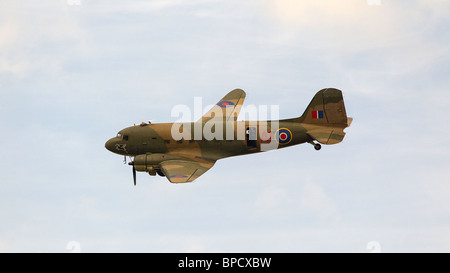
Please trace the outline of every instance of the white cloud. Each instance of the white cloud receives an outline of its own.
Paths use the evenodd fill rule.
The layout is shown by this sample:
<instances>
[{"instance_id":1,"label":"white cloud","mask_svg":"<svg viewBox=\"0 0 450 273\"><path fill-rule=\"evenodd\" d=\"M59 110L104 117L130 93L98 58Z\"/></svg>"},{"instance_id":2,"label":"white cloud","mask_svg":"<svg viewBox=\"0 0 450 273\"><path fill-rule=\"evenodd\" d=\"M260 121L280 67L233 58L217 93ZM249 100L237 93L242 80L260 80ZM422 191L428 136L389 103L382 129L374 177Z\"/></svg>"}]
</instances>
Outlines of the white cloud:
<instances>
[{"instance_id":1,"label":"white cloud","mask_svg":"<svg viewBox=\"0 0 450 273\"><path fill-rule=\"evenodd\" d=\"M7 243L6 243L2 241L0 241L0 253L3 253L10 252L10 248Z\"/></svg>"},{"instance_id":2,"label":"white cloud","mask_svg":"<svg viewBox=\"0 0 450 273\"><path fill-rule=\"evenodd\" d=\"M368 6L365 1L260 1L242 4L238 1L215 2L205 1L82 1L80 6L68 6L65 1L3 3L0 12L0 71L2 78L2 127L10 133L2 135L4 158L1 195L2 213L9 223L0 230L0 251L64 251L68 241L79 240L83 251L261 251L365 251L368 241L379 240L383 251L400 251L408 249L448 250L448 239L441 234L447 231L448 221L443 217L449 213L445 165L449 151L444 139L448 130L444 119L436 118L449 102L446 62L449 58L446 36L438 31L448 29L447 3L443 1L382 1L381 6ZM201 180L189 185L171 185L163 178L138 173L138 186L133 188L130 166L122 164L122 158L105 151L103 143L121 128L159 115L157 122L170 120L170 108L179 103L191 105L195 96L204 95L203 104L214 103L232 88L239 87L247 91L248 104L279 104L281 117L290 106L296 116L301 114L315 91L329 84L343 89L348 111L355 119L343 143L315 151L308 145L218 162Z\"/></svg>"},{"instance_id":3,"label":"white cloud","mask_svg":"<svg viewBox=\"0 0 450 273\"><path fill-rule=\"evenodd\" d=\"M259 218L284 219L284 220L296 217L319 223L323 221L334 221L338 220L338 209L329 196L325 192L323 188L319 184L314 182L310 179L303 179L297 181L299 188L295 187L290 183L284 186L280 185L271 185L264 188L255 199L254 206L255 216Z\"/></svg>"},{"instance_id":4,"label":"white cloud","mask_svg":"<svg viewBox=\"0 0 450 273\"><path fill-rule=\"evenodd\" d=\"M429 168L423 171L421 179L421 187L423 187L423 191L432 203L431 210L426 213L433 215L437 217L440 215L450 215L450 184L448 183L448 179L450 176L450 171L443 166L450 163L450 160L447 160L445 156L437 157L436 168Z\"/></svg>"},{"instance_id":5,"label":"white cloud","mask_svg":"<svg viewBox=\"0 0 450 273\"><path fill-rule=\"evenodd\" d=\"M0 58L0 73L20 77L22 78L33 73L45 71L51 75L57 75L60 71L62 62L68 58L81 52L86 49L86 38L77 21L73 15L67 10L67 6L60 1L59 4L51 5L30 5L17 3L8 5L8 7L0 10Z\"/></svg>"},{"instance_id":6,"label":"white cloud","mask_svg":"<svg viewBox=\"0 0 450 273\"><path fill-rule=\"evenodd\" d=\"M271 1L259 2L264 14L277 26L277 33L274 38L282 44L290 45L300 51L315 52L317 59L341 74L347 80L359 85L368 81L372 81L376 78L390 78L400 75L412 75L410 73L425 72L444 57L449 57L449 50L445 43L430 38L438 34L437 29L442 28L442 22L447 17L449 4L442 1L433 2L427 1L413 1L403 2L385 1L379 6L369 6L365 0L327 1L323 0L315 1L310 0L306 1L284 0L286 1ZM355 62L348 63L349 59Z\"/></svg>"}]
</instances>

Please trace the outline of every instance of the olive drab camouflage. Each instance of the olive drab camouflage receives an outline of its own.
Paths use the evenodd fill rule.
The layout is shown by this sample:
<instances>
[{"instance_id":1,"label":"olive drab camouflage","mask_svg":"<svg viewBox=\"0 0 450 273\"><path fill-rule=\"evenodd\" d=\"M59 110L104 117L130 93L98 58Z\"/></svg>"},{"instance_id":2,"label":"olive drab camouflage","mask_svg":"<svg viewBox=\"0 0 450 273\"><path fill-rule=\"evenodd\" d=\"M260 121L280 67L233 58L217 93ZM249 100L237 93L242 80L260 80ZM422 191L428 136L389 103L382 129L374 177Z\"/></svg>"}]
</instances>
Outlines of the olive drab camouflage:
<instances>
[{"instance_id":1,"label":"olive drab camouflage","mask_svg":"<svg viewBox=\"0 0 450 273\"><path fill-rule=\"evenodd\" d=\"M106 142L105 147L111 152L125 156L129 156L134 158L129 164L133 166L133 178L136 186L136 171L147 172L151 175L165 176L172 183L192 182L211 168L217 160L228 157L255 153L282 148L304 143L311 143L317 151L322 148L319 143L329 145L341 142L345 135L344 129L350 126L352 119L347 117L341 90L331 88L326 88L317 92L301 117L279 120L255 121L238 121L237 119L246 95L242 89L236 89L228 93L205 114L195 122L157 123L144 123L123 129L117 135Z\"/></svg>"}]
</instances>

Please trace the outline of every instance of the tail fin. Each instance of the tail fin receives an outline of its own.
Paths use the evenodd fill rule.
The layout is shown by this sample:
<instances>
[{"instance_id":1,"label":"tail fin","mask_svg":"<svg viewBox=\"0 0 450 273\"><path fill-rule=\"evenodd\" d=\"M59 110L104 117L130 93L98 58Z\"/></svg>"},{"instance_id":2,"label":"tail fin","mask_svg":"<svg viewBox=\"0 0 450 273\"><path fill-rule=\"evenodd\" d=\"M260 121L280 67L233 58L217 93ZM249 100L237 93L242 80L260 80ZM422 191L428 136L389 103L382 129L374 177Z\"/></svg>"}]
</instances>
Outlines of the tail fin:
<instances>
[{"instance_id":1,"label":"tail fin","mask_svg":"<svg viewBox=\"0 0 450 273\"><path fill-rule=\"evenodd\" d=\"M307 130L307 134L312 138L323 144L335 144L341 142L345 135L344 129L349 126L353 119L347 117L344 103L342 93L340 90L332 88L326 88L317 92L301 117L300 116L297 120L302 123Z\"/></svg>"}]
</instances>

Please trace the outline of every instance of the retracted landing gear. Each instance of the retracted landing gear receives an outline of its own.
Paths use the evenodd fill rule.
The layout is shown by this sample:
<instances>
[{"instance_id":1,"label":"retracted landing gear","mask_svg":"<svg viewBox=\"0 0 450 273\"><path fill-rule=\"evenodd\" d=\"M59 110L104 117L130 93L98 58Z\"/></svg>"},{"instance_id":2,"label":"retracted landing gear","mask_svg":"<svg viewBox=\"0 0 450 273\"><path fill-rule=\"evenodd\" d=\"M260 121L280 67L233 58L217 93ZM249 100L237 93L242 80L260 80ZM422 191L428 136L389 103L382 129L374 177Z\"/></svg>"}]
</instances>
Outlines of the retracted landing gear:
<instances>
[{"instance_id":1,"label":"retracted landing gear","mask_svg":"<svg viewBox=\"0 0 450 273\"><path fill-rule=\"evenodd\" d=\"M156 172L159 176L164 177L165 177L165 174L163 173L161 169L156 169Z\"/></svg>"},{"instance_id":2,"label":"retracted landing gear","mask_svg":"<svg viewBox=\"0 0 450 273\"><path fill-rule=\"evenodd\" d=\"M308 142L313 145L315 150L319 151L321 149L321 145L318 143L316 143L312 141Z\"/></svg>"},{"instance_id":3,"label":"retracted landing gear","mask_svg":"<svg viewBox=\"0 0 450 273\"><path fill-rule=\"evenodd\" d=\"M162 177L165 177L165 175L161 169L157 167L149 167L147 170L148 174L152 176L156 176L156 174L157 174Z\"/></svg>"}]
</instances>

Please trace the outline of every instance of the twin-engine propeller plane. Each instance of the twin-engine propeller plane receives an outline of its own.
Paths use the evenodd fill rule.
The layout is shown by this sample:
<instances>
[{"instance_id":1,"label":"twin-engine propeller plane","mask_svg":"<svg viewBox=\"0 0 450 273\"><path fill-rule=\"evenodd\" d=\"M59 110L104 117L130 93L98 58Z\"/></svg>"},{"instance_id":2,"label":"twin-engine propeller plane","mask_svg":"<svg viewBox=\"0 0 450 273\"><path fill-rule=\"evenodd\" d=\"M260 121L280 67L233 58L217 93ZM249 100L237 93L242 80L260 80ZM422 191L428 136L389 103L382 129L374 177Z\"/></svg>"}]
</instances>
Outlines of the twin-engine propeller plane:
<instances>
[{"instance_id":1,"label":"twin-engine propeller plane","mask_svg":"<svg viewBox=\"0 0 450 273\"><path fill-rule=\"evenodd\" d=\"M347 117L341 90L330 88L326 88L317 92L301 117L287 119L264 121L236 121L246 95L242 89L235 89L226 95L196 122L180 123L142 123L138 126L134 126L123 129L117 135L106 142L105 146L110 152L135 158L128 164L132 166L134 185L136 185L136 171L147 172L153 176L157 174L165 177L172 183L192 182L211 168L217 160L228 157L256 153L306 143L312 144L316 150L322 149L319 143L329 145L341 142L345 135L344 129L350 126L352 119Z\"/></svg>"}]
</instances>

